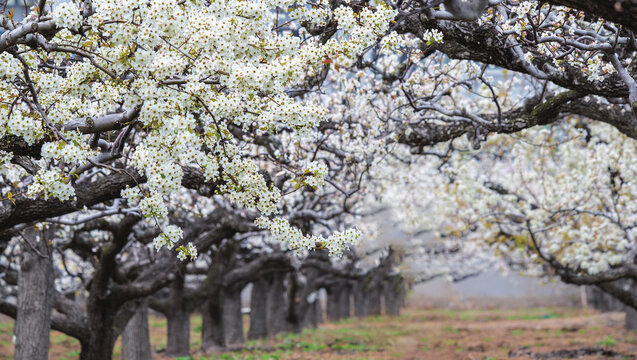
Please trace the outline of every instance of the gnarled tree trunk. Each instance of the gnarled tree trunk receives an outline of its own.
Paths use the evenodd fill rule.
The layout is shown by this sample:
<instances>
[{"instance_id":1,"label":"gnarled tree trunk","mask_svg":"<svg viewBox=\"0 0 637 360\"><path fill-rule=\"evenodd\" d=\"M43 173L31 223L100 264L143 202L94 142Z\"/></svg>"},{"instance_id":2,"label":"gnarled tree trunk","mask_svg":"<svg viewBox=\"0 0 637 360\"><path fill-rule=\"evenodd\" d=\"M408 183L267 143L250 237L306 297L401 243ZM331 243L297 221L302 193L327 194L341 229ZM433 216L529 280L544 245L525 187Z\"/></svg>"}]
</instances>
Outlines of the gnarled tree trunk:
<instances>
[{"instance_id":1,"label":"gnarled tree trunk","mask_svg":"<svg viewBox=\"0 0 637 360\"><path fill-rule=\"evenodd\" d=\"M184 288L184 276L177 276L170 286L170 295L168 312L165 314L167 318L167 341L166 356L189 356L190 326L190 313L186 307Z\"/></svg>"},{"instance_id":2,"label":"gnarled tree trunk","mask_svg":"<svg viewBox=\"0 0 637 360\"><path fill-rule=\"evenodd\" d=\"M264 278L260 278L252 283L251 295L250 318L250 326L248 334L248 339L259 339L267 337L268 334L267 329L268 324L267 313L267 300L268 288L267 280Z\"/></svg>"},{"instance_id":3,"label":"gnarled tree trunk","mask_svg":"<svg viewBox=\"0 0 637 360\"><path fill-rule=\"evenodd\" d=\"M351 288L350 284L345 283L342 286L338 294L338 304L339 318L344 319L349 318L351 314L351 308L350 304L351 298Z\"/></svg>"},{"instance_id":4,"label":"gnarled tree trunk","mask_svg":"<svg viewBox=\"0 0 637 360\"><path fill-rule=\"evenodd\" d=\"M369 302L369 298L365 288L365 281L360 281L356 283L353 289L354 307L354 316L359 317L364 317L368 315Z\"/></svg>"},{"instance_id":5,"label":"gnarled tree trunk","mask_svg":"<svg viewBox=\"0 0 637 360\"><path fill-rule=\"evenodd\" d=\"M147 300L145 298L139 306L133 317L129 321L122 334L122 360L152 360L152 354L149 335L148 310Z\"/></svg>"},{"instance_id":6,"label":"gnarled tree trunk","mask_svg":"<svg viewBox=\"0 0 637 360\"><path fill-rule=\"evenodd\" d=\"M382 290L381 286L373 284L370 288L368 292L369 300L369 308L368 315L374 316L381 315L382 313L381 296L382 298Z\"/></svg>"},{"instance_id":7,"label":"gnarled tree trunk","mask_svg":"<svg viewBox=\"0 0 637 360\"><path fill-rule=\"evenodd\" d=\"M341 287L337 285L334 285L327 288L327 317L329 321L336 321L340 320L341 316L341 312L339 308L339 304L340 292Z\"/></svg>"},{"instance_id":8,"label":"gnarled tree trunk","mask_svg":"<svg viewBox=\"0 0 637 360\"><path fill-rule=\"evenodd\" d=\"M225 345L228 347L233 347L243 345L244 343L243 325L241 307L241 287L237 286L232 286L227 288L222 288L220 292L220 301L222 313L221 315Z\"/></svg>"},{"instance_id":9,"label":"gnarled tree trunk","mask_svg":"<svg viewBox=\"0 0 637 360\"><path fill-rule=\"evenodd\" d=\"M109 302L102 301L95 295L87 301L88 324L89 336L87 341L81 343L81 347L80 360L111 360L113 349L116 337L113 327L115 320L117 309L113 308Z\"/></svg>"},{"instance_id":10,"label":"gnarled tree trunk","mask_svg":"<svg viewBox=\"0 0 637 360\"><path fill-rule=\"evenodd\" d=\"M311 296L313 301L311 302L308 301L306 314L304 314L303 327L309 327L316 328L321 321L321 316L322 308L321 310L320 300L318 296L318 292L314 292Z\"/></svg>"},{"instance_id":11,"label":"gnarled tree trunk","mask_svg":"<svg viewBox=\"0 0 637 360\"><path fill-rule=\"evenodd\" d=\"M17 312L15 330L16 341L15 348L15 360L48 360L49 337L54 288L54 275L51 257L46 239L37 239L29 234L22 241L29 241L31 245L25 243L22 247L23 251L18 278Z\"/></svg>"},{"instance_id":12,"label":"gnarled tree trunk","mask_svg":"<svg viewBox=\"0 0 637 360\"><path fill-rule=\"evenodd\" d=\"M625 312L626 314L625 324L625 328L628 330L637 330L637 310L627 307Z\"/></svg>"},{"instance_id":13,"label":"gnarled tree trunk","mask_svg":"<svg viewBox=\"0 0 637 360\"><path fill-rule=\"evenodd\" d=\"M274 274L270 276L267 292L267 317L269 325L268 331L268 335L272 336L286 331L286 305L285 294L284 275L280 274Z\"/></svg>"},{"instance_id":14,"label":"gnarled tree trunk","mask_svg":"<svg viewBox=\"0 0 637 360\"><path fill-rule=\"evenodd\" d=\"M313 305L314 309L314 313L316 318L316 323L317 325L323 322L323 309L320 298L318 295L317 298Z\"/></svg>"},{"instance_id":15,"label":"gnarled tree trunk","mask_svg":"<svg viewBox=\"0 0 637 360\"><path fill-rule=\"evenodd\" d=\"M205 353L221 352L225 347L224 334L222 323L222 313L217 294L216 296L211 296L203 305L201 309L202 315L202 351Z\"/></svg>"}]
</instances>

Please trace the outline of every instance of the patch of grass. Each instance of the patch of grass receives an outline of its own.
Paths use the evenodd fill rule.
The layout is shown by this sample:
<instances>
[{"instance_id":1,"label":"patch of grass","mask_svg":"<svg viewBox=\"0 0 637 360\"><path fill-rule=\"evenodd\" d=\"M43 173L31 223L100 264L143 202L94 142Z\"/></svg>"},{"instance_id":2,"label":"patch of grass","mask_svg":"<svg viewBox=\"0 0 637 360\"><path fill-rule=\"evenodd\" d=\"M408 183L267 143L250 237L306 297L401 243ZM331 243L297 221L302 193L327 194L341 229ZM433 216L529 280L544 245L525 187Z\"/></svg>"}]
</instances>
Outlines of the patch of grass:
<instances>
[{"instance_id":1,"label":"patch of grass","mask_svg":"<svg viewBox=\"0 0 637 360\"><path fill-rule=\"evenodd\" d=\"M347 343L343 344L335 344L330 347L331 349L336 350L350 351L355 352L372 351L376 351L379 349L375 346L371 346L367 344L358 344Z\"/></svg>"},{"instance_id":2,"label":"patch of grass","mask_svg":"<svg viewBox=\"0 0 637 360\"><path fill-rule=\"evenodd\" d=\"M443 329L443 331L456 334L460 332L460 329L456 328L453 328L449 326L445 326Z\"/></svg>"},{"instance_id":3,"label":"patch of grass","mask_svg":"<svg viewBox=\"0 0 637 360\"><path fill-rule=\"evenodd\" d=\"M319 351L323 350L327 348L327 345L319 343L315 343L301 341L301 342L297 343L295 347L299 348L304 352Z\"/></svg>"},{"instance_id":4,"label":"patch of grass","mask_svg":"<svg viewBox=\"0 0 637 360\"><path fill-rule=\"evenodd\" d=\"M523 331L518 329L515 330L512 330L511 333L514 337L515 336L522 335Z\"/></svg>"},{"instance_id":5,"label":"patch of grass","mask_svg":"<svg viewBox=\"0 0 637 360\"><path fill-rule=\"evenodd\" d=\"M378 315L374 315L376 316L370 316L365 319L364 318L364 322L383 322L383 317Z\"/></svg>"},{"instance_id":6,"label":"patch of grass","mask_svg":"<svg viewBox=\"0 0 637 360\"><path fill-rule=\"evenodd\" d=\"M68 340L69 338L69 337L63 334L59 333L54 333L56 334L51 334L50 338L53 343L53 344L58 345L62 344Z\"/></svg>"},{"instance_id":7,"label":"patch of grass","mask_svg":"<svg viewBox=\"0 0 637 360\"><path fill-rule=\"evenodd\" d=\"M166 327L167 323L167 320L165 319L158 319L156 320L151 322L151 326L153 327L160 328Z\"/></svg>"},{"instance_id":8,"label":"patch of grass","mask_svg":"<svg viewBox=\"0 0 637 360\"><path fill-rule=\"evenodd\" d=\"M610 347L616 345L617 341L611 336L607 336L606 338L596 343L597 345L602 346Z\"/></svg>"}]
</instances>

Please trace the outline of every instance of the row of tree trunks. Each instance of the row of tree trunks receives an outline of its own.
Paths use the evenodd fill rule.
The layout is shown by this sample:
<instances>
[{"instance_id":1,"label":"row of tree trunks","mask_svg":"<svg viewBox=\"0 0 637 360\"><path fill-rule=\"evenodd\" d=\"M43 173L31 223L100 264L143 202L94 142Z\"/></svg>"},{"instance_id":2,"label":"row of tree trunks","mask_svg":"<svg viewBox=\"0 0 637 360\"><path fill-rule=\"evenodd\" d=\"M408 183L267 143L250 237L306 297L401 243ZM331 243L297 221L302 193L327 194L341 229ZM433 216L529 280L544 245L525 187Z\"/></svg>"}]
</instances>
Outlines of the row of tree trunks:
<instances>
[{"instance_id":1,"label":"row of tree trunks","mask_svg":"<svg viewBox=\"0 0 637 360\"><path fill-rule=\"evenodd\" d=\"M322 321L323 311L318 294L319 287L327 289L328 298L327 315L331 321L350 317L353 311L358 316L381 313L381 299L385 291L386 314L394 315L400 311L393 308L401 305L399 288L402 283L399 277L391 278L382 283L334 278L327 283L319 277L320 271L304 271L302 277L295 273L274 272L253 281L251 324L249 338L261 338L287 331L298 331L305 326L316 327ZM86 305L88 336L81 340L82 351L80 359L110 359L115 341L122 330L122 356L124 360L144 360L152 358L148 327L148 303L147 299L130 301L122 304L107 296L100 296L107 287L115 258L104 257L102 268L97 272L91 284L90 295ZM43 327L42 323L50 323L54 290L52 265L46 241L41 240L33 246L24 250L18 281L24 290L19 293L17 312L16 333L21 339L30 338L29 343L17 342L16 347L16 359L47 359L49 354L41 349L48 349L48 327ZM233 280L232 284L214 285L206 294L206 300L201 309L203 319L202 340L202 351L210 352L243 346L244 342L241 297L241 291L246 282ZM190 355L190 316L194 306L185 285L185 274L177 274L169 286L167 301L161 301L160 311L166 315L168 332L166 355L173 357Z\"/></svg>"}]
</instances>

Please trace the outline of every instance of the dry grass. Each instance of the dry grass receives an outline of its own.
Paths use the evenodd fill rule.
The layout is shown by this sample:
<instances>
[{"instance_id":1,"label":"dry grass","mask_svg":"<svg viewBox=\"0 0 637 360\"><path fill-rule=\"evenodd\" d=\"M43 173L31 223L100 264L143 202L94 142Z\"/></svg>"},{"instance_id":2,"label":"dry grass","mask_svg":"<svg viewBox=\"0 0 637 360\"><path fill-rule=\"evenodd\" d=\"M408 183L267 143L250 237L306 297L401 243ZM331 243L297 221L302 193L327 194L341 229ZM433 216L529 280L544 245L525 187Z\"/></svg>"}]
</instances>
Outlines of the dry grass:
<instances>
[{"instance_id":1,"label":"dry grass","mask_svg":"<svg viewBox=\"0 0 637 360\"><path fill-rule=\"evenodd\" d=\"M196 353L200 345L201 316L193 316L191 330L192 359L262 360L271 359L319 359L323 360L340 359L469 359L491 360L500 359L529 359L558 350L576 350L584 348L591 348L617 355L616 359L630 359L637 351L637 333L622 330L623 314L615 313L601 314L592 310L556 308L538 308L534 309L472 310L410 309L398 318L372 317L364 319L350 319L295 334L282 335L266 341L252 341L242 350L223 354L203 355ZM52 330L51 341L51 359L76 359L79 353L78 341ZM168 359L161 355L166 342L166 320L152 315L150 323L152 346L157 359ZM5 318L0 321L0 355L10 360L13 349L11 342L12 322ZM578 359L601 359L603 355L579 355ZM115 347L115 360L120 358L120 342Z\"/></svg>"}]
</instances>

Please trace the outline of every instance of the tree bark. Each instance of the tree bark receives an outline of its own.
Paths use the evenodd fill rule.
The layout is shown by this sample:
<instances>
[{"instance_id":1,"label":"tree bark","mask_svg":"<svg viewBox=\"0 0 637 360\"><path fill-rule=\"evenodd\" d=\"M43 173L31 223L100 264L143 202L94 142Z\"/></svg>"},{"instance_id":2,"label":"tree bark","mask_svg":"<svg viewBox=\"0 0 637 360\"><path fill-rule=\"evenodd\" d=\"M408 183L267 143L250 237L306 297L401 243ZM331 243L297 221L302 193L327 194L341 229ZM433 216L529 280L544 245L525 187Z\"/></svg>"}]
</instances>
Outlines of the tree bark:
<instances>
[{"instance_id":1,"label":"tree bark","mask_svg":"<svg viewBox=\"0 0 637 360\"><path fill-rule=\"evenodd\" d=\"M365 290L365 281L359 281L354 287L353 291L354 305L354 316L359 317L365 317L368 315L369 299L367 292Z\"/></svg>"},{"instance_id":2,"label":"tree bark","mask_svg":"<svg viewBox=\"0 0 637 360\"><path fill-rule=\"evenodd\" d=\"M591 307L598 310L603 312L616 311L621 311L624 309L624 305L620 301L616 299L611 295L597 288L590 286L587 287L588 297L588 301ZM618 284L620 282L614 282Z\"/></svg>"},{"instance_id":3,"label":"tree bark","mask_svg":"<svg viewBox=\"0 0 637 360\"><path fill-rule=\"evenodd\" d=\"M404 309L406 307L407 287L408 287L406 279L401 275L400 278L401 282L399 285L398 294L398 298L399 302L398 304L400 309Z\"/></svg>"},{"instance_id":4,"label":"tree bark","mask_svg":"<svg viewBox=\"0 0 637 360\"><path fill-rule=\"evenodd\" d=\"M315 292L314 298L312 302L307 304L307 310L304 315L303 326L306 327L316 328L321 321L321 312L322 310L320 304L320 300L318 297L318 292Z\"/></svg>"},{"instance_id":5,"label":"tree bark","mask_svg":"<svg viewBox=\"0 0 637 360\"><path fill-rule=\"evenodd\" d=\"M122 360L152 360L152 355L150 343L148 317L148 309L147 300L144 299L133 317L129 321L122 335Z\"/></svg>"},{"instance_id":6,"label":"tree bark","mask_svg":"<svg viewBox=\"0 0 637 360\"><path fill-rule=\"evenodd\" d=\"M47 238L36 241L35 236L26 235L29 236L22 241L29 241L31 245L24 243L22 247L23 251L18 278L17 312L15 330L16 341L15 348L15 360L48 360L49 338L54 287L54 275L50 252L47 243Z\"/></svg>"},{"instance_id":7,"label":"tree bark","mask_svg":"<svg viewBox=\"0 0 637 360\"><path fill-rule=\"evenodd\" d=\"M87 303L88 323L89 337L88 341L81 343L81 347L80 360L111 360L113 349L116 338L113 328L115 319L116 309L114 309L107 303L102 302L97 299L90 299Z\"/></svg>"},{"instance_id":8,"label":"tree bark","mask_svg":"<svg viewBox=\"0 0 637 360\"><path fill-rule=\"evenodd\" d=\"M625 327L628 330L637 330L637 310L634 309L629 307L626 307L625 314L626 312Z\"/></svg>"},{"instance_id":9,"label":"tree bark","mask_svg":"<svg viewBox=\"0 0 637 360\"><path fill-rule=\"evenodd\" d=\"M175 279L171 284L168 313L166 314L167 320L167 342L166 355L175 357L180 356L189 356L190 326L190 312L186 309L184 289L184 277L179 275Z\"/></svg>"},{"instance_id":10,"label":"tree bark","mask_svg":"<svg viewBox=\"0 0 637 360\"><path fill-rule=\"evenodd\" d=\"M368 292L369 300L369 308L368 315L377 316L382 314L382 307L381 303L382 291L380 285L372 285Z\"/></svg>"},{"instance_id":11,"label":"tree bark","mask_svg":"<svg viewBox=\"0 0 637 360\"><path fill-rule=\"evenodd\" d=\"M400 279L395 275L384 282L383 287L383 292L385 299L385 314L391 316L398 316L400 312L400 308L398 294L398 288Z\"/></svg>"},{"instance_id":12,"label":"tree bark","mask_svg":"<svg viewBox=\"0 0 637 360\"><path fill-rule=\"evenodd\" d=\"M339 318L344 319L349 318L351 314L351 308L350 304L351 298L351 288L350 284L343 284L338 294L338 304Z\"/></svg>"},{"instance_id":13,"label":"tree bark","mask_svg":"<svg viewBox=\"0 0 637 360\"><path fill-rule=\"evenodd\" d=\"M316 308L314 307L314 303L309 303L308 306L303 318L302 325L304 327L315 328L317 327L316 316Z\"/></svg>"},{"instance_id":14,"label":"tree bark","mask_svg":"<svg viewBox=\"0 0 637 360\"><path fill-rule=\"evenodd\" d=\"M282 274L274 274L270 276L267 292L267 313L266 317L268 320L269 326L267 335L272 336L286 331L286 308L285 291L284 278Z\"/></svg>"},{"instance_id":15,"label":"tree bark","mask_svg":"<svg viewBox=\"0 0 637 360\"><path fill-rule=\"evenodd\" d=\"M339 308L339 302L341 286L337 285L334 285L327 288L327 317L329 321L336 321L340 320L341 316L341 312Z\"/></svg>"},{"instance_id":16,"label":"tree bark","mask_svg":"<svg viewBox=\"0 0 637 360\"><path fill-rule=\"evenodd\" d=\"M226 347L230 347L239 346L244 344L243 325L241 307L241 287L235 287L233 286L228 288L222 288L220 292L220 300L222 313L221 315L224 338Z\"/></svg>"},{"instance_id":17,"label":"tree bark","mask_svg":"<svg viewBox=\"0 0 637 360\"><path fill-rule=\"evenodd\" d=\"M250 328L248 334L248 340L266 338L268 335L267 327L268 323L267 314L267 297L268 291L267 280L264 278L260 278L252 283L251 296L250 319Z\"/></svg>"},{"instance_id":18,"label":"tree bark","mask_svg":"<svg viewBox=\"0 0 637 360\"><path fill-rule=\"evenodd\" d=\"M321 304L321 301L319 296L317 296L317 298L313 305L314 309L315 307L314 314L315 312L316 321L317 325L323 322L323 308Z\"/></svg>"},{"instance_id":19,"label":"tree bark","mask_svg":"<svg viewBox=\"0 0 637 360\"><path fill-rule=\"evenodd\" d=\"M203 305L201 310L202 314L202 352L207 353L219 352L225 348L224 335L221 316L222 312L218 299L218 295L209 297Z\"/></svg>"}]
</instances>

